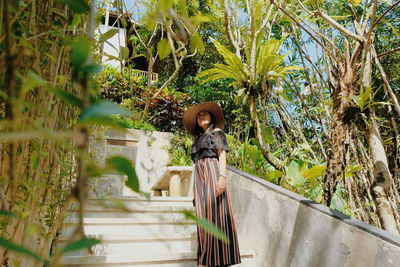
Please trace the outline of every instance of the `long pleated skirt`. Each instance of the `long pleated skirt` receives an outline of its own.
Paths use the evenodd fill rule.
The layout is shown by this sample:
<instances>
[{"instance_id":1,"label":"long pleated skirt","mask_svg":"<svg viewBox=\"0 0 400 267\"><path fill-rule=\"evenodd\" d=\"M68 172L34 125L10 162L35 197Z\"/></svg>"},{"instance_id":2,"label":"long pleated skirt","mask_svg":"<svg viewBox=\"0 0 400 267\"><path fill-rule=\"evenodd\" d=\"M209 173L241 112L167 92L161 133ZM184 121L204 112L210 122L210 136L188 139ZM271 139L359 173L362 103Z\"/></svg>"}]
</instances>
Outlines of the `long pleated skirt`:
<instances>
[{"instance_id":1,"label":"long pleated skirt","mask_svg":"<svg viewBox=\"0 0 400 267\"><path fill-rule=\"evenodd\" d=\"M197 225L198 245L197 257L198 259L198 265L205 265L211 267L215 267L219 266L224 267L240 263L241 261L236 230L233 215L229 191L227 190L216 198L215 194L215 190L217 182L219 178L219 167L217 158L205 158L197 161L194 170L194 203L197 217L203 218L216 225L229 238L229 243L225 243L198 226Z\"/></svg>"}]
</instances>

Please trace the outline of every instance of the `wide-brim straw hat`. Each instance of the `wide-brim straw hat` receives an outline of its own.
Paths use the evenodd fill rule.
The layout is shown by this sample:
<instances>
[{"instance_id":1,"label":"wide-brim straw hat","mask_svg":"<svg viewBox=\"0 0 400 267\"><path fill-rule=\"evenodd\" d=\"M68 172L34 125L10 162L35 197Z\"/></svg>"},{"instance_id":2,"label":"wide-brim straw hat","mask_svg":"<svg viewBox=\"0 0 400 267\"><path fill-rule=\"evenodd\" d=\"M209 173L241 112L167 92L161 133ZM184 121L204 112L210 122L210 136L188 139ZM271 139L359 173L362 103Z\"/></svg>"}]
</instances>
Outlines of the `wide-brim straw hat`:
<instances>
[{"instance_id":1,"label":"wide-brim straw hat","mask_svg":"<svg viewBox=\"0 0 400 267\"><path fill-rule=\"evenodd\" d=\"M194 106L190 108L184 112L183 121L184 126L188 131L190 134L195 135L195 131L197 123L197 114L201 111L206 111L210 113L214 116L215 120L215 127L220 128L222 131L224 128L224 119L223 112L221 108L217 103L211 102L205 102Z\"/></svg>"}]
</instances>

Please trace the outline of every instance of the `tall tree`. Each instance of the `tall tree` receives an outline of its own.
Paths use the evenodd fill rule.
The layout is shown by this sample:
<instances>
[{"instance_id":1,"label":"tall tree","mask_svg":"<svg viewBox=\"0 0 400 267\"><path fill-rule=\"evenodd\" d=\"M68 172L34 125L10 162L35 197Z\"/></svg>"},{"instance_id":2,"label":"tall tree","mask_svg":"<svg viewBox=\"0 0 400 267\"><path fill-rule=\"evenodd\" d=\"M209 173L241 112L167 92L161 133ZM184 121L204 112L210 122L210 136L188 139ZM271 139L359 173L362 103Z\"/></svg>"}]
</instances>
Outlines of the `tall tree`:
<instances>
[{"instance_id":1,"label":"tall tree","mask_svg":"<svg viewBox=\"0 0 400 267\"><path fill-rule=\"evenodd\" d=\"M304 2L298 1L303 11L302 15L297 15L293 10L293 5L284 7L278 3L271 0L274 5L294 22L301 30L309 35L323 49L329 69L332 94L332 114L331 127L329 140L330 144L330 152L328 156L328 167L325 177L325 201L329 206L335 193L341 183L345 184L351 182L346 177L347 168L350 164L350 150L354 137L354 119L358 113L364 118L363 123L366 145L371 157L364 163L366 167L373 166L368 175L368 185L366 189L372 193L382 225L386 229L395 233L399 232L396 220L398 216L396 208L389 200L388 196L395 187L389 167L385 150L378 126L373 103L373 95L371 80L372 66L375 53L374 36L374 29L386 12L377 18L377 12L378 1L365 1L362 10L350 3L340 3L342 8L346 8L353 13L348 15L352 19L336 20L328 14L338 9L334 3ZM398 101L388 85L385 89L393 106L399 114ZM316 23L308 23L311 17L318 18ZM399 3L394 3L388 10ZM352 22L351 28L347 23ZM359 192L348 192L351 194ZM395 202L399 201L397 196Z\"/></svg>"}]
</instances>

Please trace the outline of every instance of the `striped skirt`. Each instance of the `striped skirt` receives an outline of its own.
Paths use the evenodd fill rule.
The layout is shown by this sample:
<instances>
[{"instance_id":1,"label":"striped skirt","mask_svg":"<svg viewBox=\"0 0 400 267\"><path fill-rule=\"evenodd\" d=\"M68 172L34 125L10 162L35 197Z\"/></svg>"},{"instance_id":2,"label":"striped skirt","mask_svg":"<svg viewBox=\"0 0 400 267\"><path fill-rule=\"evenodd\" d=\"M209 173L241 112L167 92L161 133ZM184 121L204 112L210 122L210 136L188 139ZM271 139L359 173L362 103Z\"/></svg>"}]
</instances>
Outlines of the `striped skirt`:
<instances>
[{"instance_id":1,"label":"striped skirt","mask_svg":"<svg viewBox=\"0 0 400 267\"><path fill-rule=\"evenodd\" d=\"M232 208L229 191L227 190L216 198L215 195L215 189L219 176L219 167L217 158L205 158L197 161L195 165L194 174L194 201L196 213L198 217L206 219L217 226L229 238L229 243L225 243L202 229L201 227L197 226L198 244L197 259L198 257L198 265L204 265L212 267L220 266L225 267L240 263L241 261L239 250L236 230L233 217Z\"/></svg>"}]
</instances>

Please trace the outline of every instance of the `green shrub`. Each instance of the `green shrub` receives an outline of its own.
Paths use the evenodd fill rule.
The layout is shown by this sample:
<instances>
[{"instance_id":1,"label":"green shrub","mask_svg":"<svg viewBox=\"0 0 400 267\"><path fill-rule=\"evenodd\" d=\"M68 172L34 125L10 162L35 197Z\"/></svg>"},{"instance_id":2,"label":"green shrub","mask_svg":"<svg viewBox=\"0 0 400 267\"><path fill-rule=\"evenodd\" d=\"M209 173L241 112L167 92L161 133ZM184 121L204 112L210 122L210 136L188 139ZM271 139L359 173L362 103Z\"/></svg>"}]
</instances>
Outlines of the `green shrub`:
<instances>
[{"instance_id":1,"label":"green shrub","mask_svg":"<svg viewBox=\"0 0 400 267\"><path fill-rule=\"evenodd\" d=\"M187 135L177 134L175 134L172 139L171 142L171 146L168 152L170 156L170 161L167 165L174 166L190 166L193 164L190 153L191 153L192 141L191 137Z\"/></svg>"},{"instance_id":2,"label":"green shrub","mask_svg":"<svg viewBox=\"0 0 400 267\"><path fill-rule=\"evenodd\" d=\"M154 126L147 122L143 122L138 120L134 120L130 118L124 117L117 115L113 115L112 117L118 121L123 127L135 129L153 131L157 131L157 130Z\"/></svg>"},{"instance_id":3,"label":"green shrub","mask_svg":"<svg viewBox=\"0 0 400 267\"><path fill-rule=\"evenodd\" d=\"M104 98L117 103L120 103L124 101L124 99L129 99L133 96L134 99L139 100L141 96L141 94L145 87L145 79L141 76L135 75L135 70L126 68L124 68L122 72L117 69L110 66L104 66L103 70L99 73L97 81L100 87L100 93Z\"/></svg>"},{"instance_id":4,"label":"green shrub","mask_svg":"<svg viewBox=\"0 0 400 267\"><path fill-rule=\"evenodd\" d=\"M97 81L100 87L100 93L104 98L122 105L124 107L129 109L135 113L140 114L144 109L148 90L145 79L133 74L137 70L125 68L122 72L112 67L106 66L99 76ZM177 91L171 87L166 87L159 93L157 97L151 99L148 117L148 121L160 131L175 132L182 130L182 121L184 109L188 106L189 100L188 94L182 93ZM153 88L149 95L153 95L159 89Z\"/></svg>"}]
</instances>

